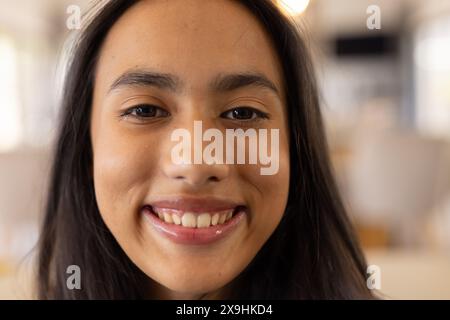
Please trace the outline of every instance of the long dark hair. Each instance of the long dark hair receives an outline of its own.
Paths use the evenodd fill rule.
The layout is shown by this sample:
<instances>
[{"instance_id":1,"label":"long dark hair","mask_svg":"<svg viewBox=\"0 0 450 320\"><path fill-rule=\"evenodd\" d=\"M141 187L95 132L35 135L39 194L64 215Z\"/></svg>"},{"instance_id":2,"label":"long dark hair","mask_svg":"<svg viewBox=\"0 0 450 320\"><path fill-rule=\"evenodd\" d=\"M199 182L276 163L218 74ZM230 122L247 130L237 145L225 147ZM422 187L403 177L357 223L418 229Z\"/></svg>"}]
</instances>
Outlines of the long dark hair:
<instances>
[{"instance_id":1,"label":"long dark hair","mask_svg":"<svg viewBox=\"0 0 450 320\"><path fill-rule=\"evenodd\" d=\"M366 287L366 262L359 247L336 186L331 168L321 115L315 77L307 47L293 23L269 0L239 0L260 22L270 36L281 62L285 80L290 136L291 171L288 203L282 220L272 235L245 270L233 282L233 290L228 298L241 299L334 299L372 298L371 292ZM131 262L102 220L96 202L93 183L92 150L89 128L95 67L101 45L110 28L124 12L138 0L114 0L107 3L95 16L83 32L77 43L67 74L63 98L61 126L55 150L45 217L42 226L38 258L38 294L40 299L125 299L144 298L150 295L145 285L147 276ZM77 264L82 270L82 290L68 290L66 286L67 266Z\"/></svg>"}]
</instances>

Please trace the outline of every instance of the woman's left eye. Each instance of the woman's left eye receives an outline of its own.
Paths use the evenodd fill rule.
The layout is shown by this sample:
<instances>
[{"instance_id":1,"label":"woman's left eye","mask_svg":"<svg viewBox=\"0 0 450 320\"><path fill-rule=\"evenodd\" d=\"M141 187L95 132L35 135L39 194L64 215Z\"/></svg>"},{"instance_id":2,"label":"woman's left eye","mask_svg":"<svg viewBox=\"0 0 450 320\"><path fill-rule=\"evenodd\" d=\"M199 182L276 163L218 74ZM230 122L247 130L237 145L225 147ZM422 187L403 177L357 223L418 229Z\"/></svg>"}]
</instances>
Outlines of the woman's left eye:
<instances>
[{"instance_id":1,"label":"woman's left eye","mask_svg":"<svg viewBox=\"0 0 450 320\"><path fill-rule=\"evenodd\" d=\"M143 119L144 118L157 118L166 117L170 115L171 114L167 111L159 107L152 105L144 104L142 105L135 106L131 108L130 108L123 113L123 116L131 116L137 118Z\"/></svg>"},{"instance_id":2,"label":"woman's left eye","mask_svg":"<svg viewBox=\"0 0 450 320\"><path fill-rule=\"evenodd\" d=\"M233 109L232 109L225 112L221 114L221 117L233 120L248 121L259 119L266 119L268 118L268 114L254 108L250 107L238 107Z\"/></svg>"}]
</instances>

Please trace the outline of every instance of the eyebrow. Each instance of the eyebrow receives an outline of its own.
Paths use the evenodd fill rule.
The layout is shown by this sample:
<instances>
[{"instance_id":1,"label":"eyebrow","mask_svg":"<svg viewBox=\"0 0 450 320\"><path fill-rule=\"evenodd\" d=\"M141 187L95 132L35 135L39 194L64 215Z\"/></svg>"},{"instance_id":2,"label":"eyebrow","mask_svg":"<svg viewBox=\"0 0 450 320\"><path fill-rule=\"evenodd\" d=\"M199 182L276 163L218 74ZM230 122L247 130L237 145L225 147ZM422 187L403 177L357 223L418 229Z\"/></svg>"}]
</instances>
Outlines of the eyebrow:
<instances>
[{"instance_id":1,"label":"eyebrow","mask_svg":"<svg viewBox=\"0 0 450 320\"><path fill-rule=\"evenodd\" d=\"M179 92L183 89L184 85L180 78L172 74L155 72L146 70L132 70L126 72L116 79L111 86L109 92L123 86L153 86L158 88L175 92ZM211 91L222 92L230 92L244 87L253 86L269 89L278 95L281 94L274 83L261 73L255 72L245 72L243 73L220 74L213 79L209 86Z\"/></svg>"},{"instance_id":2,"label":"eyebrow","mask_svg":"<svg viewBox=\"0 0 450 320\"><path fill-rule=\"evenodd\" d=\"M260 73L249 72L249 73L223 74L221 74L214 79L211 84L211 88L213 91L226 92L235 90L243 87L250 86L254 86L269 89L279 95L279 92L275 84L264 75Z\"/></svg>"},{"instance_id":3,"label":"eyebrow","mask_svg":"<svg viewBox=\"0 0 450 320\"><path fill-rule=\"evenodd\" d=\"M111 86L109 92L123 86L154 86L161 89L164 89L176 92L180 89L181 85L181 81L177 77L170 74L161 73L142 70L137 70L133 71L128 71L123 74L118 78L117 78Z\"/></svg>"}]
</instances>

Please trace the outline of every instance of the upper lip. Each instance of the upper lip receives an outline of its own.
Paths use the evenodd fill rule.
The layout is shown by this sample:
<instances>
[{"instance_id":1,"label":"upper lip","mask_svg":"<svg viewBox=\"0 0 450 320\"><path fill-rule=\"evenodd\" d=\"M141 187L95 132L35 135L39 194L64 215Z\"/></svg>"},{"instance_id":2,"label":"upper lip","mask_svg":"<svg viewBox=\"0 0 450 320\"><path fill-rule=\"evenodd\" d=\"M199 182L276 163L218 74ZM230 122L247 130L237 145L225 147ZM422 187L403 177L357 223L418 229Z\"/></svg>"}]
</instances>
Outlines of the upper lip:
<instances>
[{"instance_id":1,"label":"upper lip","mask_svg":"<svg viewBox=\"0 0 450 320\"><path fill-rule=\"evenodd\" d=\"M234 209L239 206L244 206L243 204L235 201L210 197L195 198L193 197L176 197L172 198L169 198L157 200L151 202L148 204L154 208L160 208L171 209L180 211L199 212L214 212L227 210Z\"/></svg>"}]
</instances>

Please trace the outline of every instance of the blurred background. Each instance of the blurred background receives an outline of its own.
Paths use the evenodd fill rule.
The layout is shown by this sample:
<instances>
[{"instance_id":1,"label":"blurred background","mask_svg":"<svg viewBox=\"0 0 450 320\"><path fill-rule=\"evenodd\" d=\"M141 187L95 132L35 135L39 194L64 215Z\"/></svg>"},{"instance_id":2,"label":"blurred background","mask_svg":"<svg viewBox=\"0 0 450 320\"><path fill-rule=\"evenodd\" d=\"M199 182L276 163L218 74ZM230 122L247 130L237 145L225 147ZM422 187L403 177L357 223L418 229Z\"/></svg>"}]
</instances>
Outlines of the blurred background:
<instances>
[{"instance_id":1,"label":"blurred background","mask_svg":"<svg viewBox=\"0 0 450 320\"><path fill-rule=\"evenodd\" d=\"M369 262L379 267L381 283L380 294L389 299L450 299L450 1L428 0L284 0L280 5L291 14L303 30L313 53L334 167L345 203L354 222ZM79 8L82 13L93 4L88 0L0 0L0 299L31 298L32 249L36 244L50 165L50 154L57 127L58 97L64 70L63 58L68 46L79 30L70 28Z\"/></svg>"}]
</instances>

